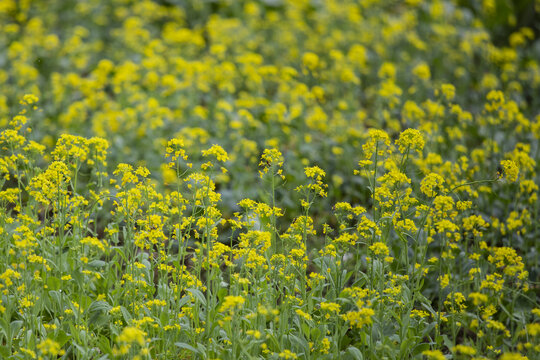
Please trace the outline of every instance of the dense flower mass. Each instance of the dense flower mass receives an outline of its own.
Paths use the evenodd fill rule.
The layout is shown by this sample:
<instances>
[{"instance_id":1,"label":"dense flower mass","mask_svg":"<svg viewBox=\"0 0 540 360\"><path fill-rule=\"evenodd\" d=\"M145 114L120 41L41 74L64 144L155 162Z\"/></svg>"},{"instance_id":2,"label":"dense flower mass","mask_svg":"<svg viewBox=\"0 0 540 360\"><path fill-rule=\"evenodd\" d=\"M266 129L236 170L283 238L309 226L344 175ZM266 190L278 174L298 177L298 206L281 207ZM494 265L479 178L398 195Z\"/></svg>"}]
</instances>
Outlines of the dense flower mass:
<instances>
[{"instance_id":1,"label":"dense flower mass","mask_svg":"<svg viewBox=\"0 0 540 360\"><path fill-rule=\"evenodd\" d=\"M540 352L539 256L540 42L534 20L540 12L537 2L435 0L394 2L373 0L185 1L146 0L34 1L0 0L0 214L0 359L498 359L537 359Z\"/></svg>"}]
</instances>

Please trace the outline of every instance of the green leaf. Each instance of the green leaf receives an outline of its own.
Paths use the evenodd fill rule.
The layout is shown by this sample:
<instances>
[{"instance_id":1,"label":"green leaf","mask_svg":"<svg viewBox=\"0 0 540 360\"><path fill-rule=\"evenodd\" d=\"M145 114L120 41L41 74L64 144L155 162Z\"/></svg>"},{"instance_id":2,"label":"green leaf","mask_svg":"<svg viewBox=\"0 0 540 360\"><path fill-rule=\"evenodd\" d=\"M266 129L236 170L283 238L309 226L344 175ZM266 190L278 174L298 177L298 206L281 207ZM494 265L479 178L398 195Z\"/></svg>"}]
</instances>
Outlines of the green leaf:
<instances>
[{"instance_id":1,"label":"green leaf","mask_svg":"<svg viewBox=\"0 0 540 360\"><path fill-rule=\"evenodd\" d=\"M179 347L187 350L192 352L196 354L199 354L199 350L190 345L186 343L180 342L176 342L175 345Z\"/></svg>"},{"instance_id":2,"label":"green leaf","mask_svg":"<svg viewBox=\"0 0 540 360\"><path fill-rule=\"evenodd\" d=\"M3 335L7 337L11 337L11 335L10 331L11 331L10 327L5 319L0 319L0 330L1 330Z\"/></svg>"},{"instance_id":3,"label":"green leaf","mask_svg":"<svg viewBox=\"0 0 540 360\"><path fill-rule=\"evenodd\" d=\"M51 276L47 278L47 285L50 290L58 290L61 288L61 284L62 284L61 280L55 277Z\"/></svg>"},{"instance_id":4,"label":"green leaf","mask_svg":"<svg viewBox=\"0 0 540 360\"><path fill-rule=\"evenodd\" d=\"M271 345L275 348L279 348L279 342L274 333L272 330L268 330L267 334L269 335L268 340L271 340Z\"/></svg>"},{"instance_id":5,"label":"green leaf","mask_svg":"<svg viewBox=\"0 0 540 360\"><path fill-rule=\"evenodd\" d=\"M446 334L443 334L442 336L444 344L444 345L450 349L452 349L454 345L454 344Z\"/></svg>"},{"instance_id":6,"label":"green leaf","mask_svg":"<svg viewBox=\"0 0 540 360\"><path fill-rule=\"evenodd\" d=\"M75 342L72 342L72 344L80 353L81 357L85 358L87 354L89 349L86 347Z\"/></svg>"},{"instance_id":7,"label":"green leaf","mask_svg":"<svg viewBox=\"0 0 540 360\"><path fill-rule=\"evenodd\" d=\"M303 333L309 335L310 333L310 328L309 326L306 322L302 322L301 326Z\"/></svg>"},{"instance_id":8,"label":"green leaf","mask_svg":"<svg viewBox=\"0 0 540 360\"><path fill-rule=\"evenodd\" d=\"M313 340L314 341L319 341L321 338L322 331L318 328L312 328L311 333L311 337Z\"/></svg>"},{"instance_id":9,"label":"green leaf","mask_svg":"<svg viewBox=\"0 0 540 360\"><path fill-rule=\"evenodd\" d=\"M0 356L5 359L7 359L11 354L11 352L7 347L3 346L1 347L0 348Z\"/></svg>"},{"instance_id":10,"label":"green leaf","mask_svg":"<svg viewBox=\"0 0 540 360\"><path fill-rule=\"evenodd\" d=\"M110 341L109 338L106 337L102 335L98 338L99 349L106 354L111 355L112 355L112 349L110 345Z\"/></svg>"},{"instance_id":11,"label":"green leaf","mask_svg":"<svg viewBox=\"0 0 540 360\"><path fill-rule=\"evenodd\" d=\"M409 351L410 347L411 349L412 343L416 340L413 338L407 338L406 340L401 342L400 349L401 350L399 350L402 357L405 355L408 355Z\"/></svg>"},{"instance_id":12,"label":"green leaf","mask_svg":"<svg viewBox=\"0 0 540 360\"><path fill-rule=\"evenodd\" d=\"M109 318L108 313L112 307L107 303L103 301L98 301L91 303L86 312L89 314L89 321L88 319L89 325L96 327L102 327L107 323Z\"/></svg>"},{"instance_id":13,"label":"green leaf","mask_svg":"<svg viewBox=\"0 0 540 360\"><path fill-rule=\"evenodd\" d=\"M202 292L200 290L193 288L188 288L187 291L188 291L204 306L206 306L206 299Z\"/></svg>"},{"instance_id":14,"label":"green leaf","mask_svg":"<svg viewBox=\"0 0 540 360\"><path fill-rule=\"evenodd\" d=\"M87 295L85 294L81 294L78 301L79 302L79 306L83 309L88 309L93 302L93 299Z\"/></svg>"},{"instance_id":15,"label":"green leaf","mask_svg":"<svg viewBox=\"0 0 540 360\"><path fill-rule=\"evenodd\" d=\"M88 266L96 268L98 268L104 267L108 264L104 261L100 260L94 260L90 262L89 261Z\"/></svg>"},{"instance_id":16,"label":"green leaf","mask_svg":"<svg viewBox=\"0 0 540 360\"><path fill-rule=\"evenodd\" d=\"M424 351L429 350L430 346L428 343L422 343L415 346L412 352L412 356L414 357L420 354Z\"/></svg>"},{"instance_id":17,"label":"green leaf","mask_svg":"<svg viewBox=\"0 0 540 360\"><path fill-rule=\"evenodd\" d=\"M67 335L63 330L59 330L58 334L54 338L54 339L58 344L59 342L60 347L63 347L71 338L71 336Z\"/></svg>"},{"instance_id":18,"label":"green leaf","mask_svg":"<svg viewBox=\"0 0 540 360\"><path fill-rule=\"evenodd\" d=\"M181 308L192 299L191 298L190 296L185 296L183 297L179 300L178 305L177 303L178 308Z\"/></svg>"},{"instance_id":19,"label":"green leaf","mask_svg":"<svg viewBox=\"0 0 540 360\"><path fill-rule=\"evenodd\" d=\"M222 301L224 298L228 293L228 289L222 287L218 290L217 294L219 301Z\"/></svg>"},{"instance_id":20,"label":"green leaf","mask_svg":"<svg viewBox=\"0 0 540 360\"><path fill-rule=\"evenodd\" d=\"M61 300L62 294L58 291L54 290L50 290L52 291L49 291L49 298L55 302L51 305L57 306L59 307L62 312L64 310L61 308L63 303L62 302L62 298Z\"/></svg>"},{"instance_id":21,"label":"green leaf","mask_svg":"<svg viewBox=\"0 0 540 360\"><path fill-rule=\"evenodd\" d=\"M348 353L353 356L354 359L359 360L363 360L363 355L361 351L357 348L353 346L351 346L347 348L347 353Z\"/></svg>"},{"instance_id":22,"label":"green leaf","mask_svg":"<svg viewBox=\"0 0 540 360\"><path fill-rule=\"evenodd\" d=\"M128 310L124 307L123 306L120 308L123 315L124 319L128 324L131 323L132 317Z\"/></svg>"},{"instance_id":23,"label":"green leaf","mask_svg":"<svg viewBox=\"0 0 540 360\"><path fill-rule=\"evenodd\" d=\"M514 321L518 321L518 319L503 305L502 301L498 300L499 305L507 315L508 317Z\"/></svg>"},{"instance_id":24,"label":"green leaf","mask_svg":"<svg viewBox=\"0 0 540 360\"><path fill-rule=\"evenodd\" d=\"M111 305L104 301L94 301L89 307L87 311L90 313L97 312L108 312L112 307Z\"/></svg>"},{"instance_id":25,"label":"green leaf","mask_svg":"<svg viewBox=\"0 0 540 360\"><path fill-rule=\"evenodd\" d=\"M303 338L298 337L298 336L290 334L288 337L291 342L291 343L296 345L304 351L304 353L309 353L309 345L307 341Z\"/></svg>"},{"instance_id":26,"label":"green leaf","mask_svg":"<svg viewBox=\"0 0 540 360\"><path fill-rule=\"evenodd\" d=\"M16 336L22 327L23 325L23 321L21 320L16 320L11 322L10 327L11 334L14 336Z\"/></svg>"},{"instance_id":27,"label":"green leaf","mask_svg":"<svg viewBox=\"0 0 540 360\"><path fill-rule=\"evenodd\" d=\"M197 343L197 348L200 354L205 354L207 352L206 348L203 344L199 343Z\"/></svg>"}]
</instances>

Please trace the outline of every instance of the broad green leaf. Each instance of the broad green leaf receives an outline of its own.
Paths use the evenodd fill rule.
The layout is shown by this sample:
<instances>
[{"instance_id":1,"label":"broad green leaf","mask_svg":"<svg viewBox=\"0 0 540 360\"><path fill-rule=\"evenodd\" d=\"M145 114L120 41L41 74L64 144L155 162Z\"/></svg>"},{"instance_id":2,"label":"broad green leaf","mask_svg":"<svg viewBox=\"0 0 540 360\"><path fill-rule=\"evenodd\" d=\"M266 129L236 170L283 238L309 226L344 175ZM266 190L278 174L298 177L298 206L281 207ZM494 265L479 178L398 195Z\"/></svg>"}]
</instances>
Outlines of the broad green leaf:
<instances>
[{"instance_id":1,"label":"broad green leaf","mask_svg":"<svg viewBox=\"0 0 540 360\"><path fill-rule=\"evenodd\" d=\"M192 352L196 354L199 354L199 350L190 345L186 343L180 342L176 342L175 344L176 346L187 350Z\"/></svg>"},{"instance_id":2,"label":"broad green leaf","mask_svg":"<svg viewBox=\"0 0 540 360\"><path fill-rule=\"evenodd\" d=\"M357 348L353 346L351 346L347 348L347 353L348 353L353 356L354 359L359 360L363 360L363 355L361 351Z\"/></svg>"},{"instance_id":3,"label":"broad green leaf","mask_svg":"<svg viewBox=\"0 0 540 360\"><path fill-rule=\"evenodd\" d=\"M188 291L195 296L200 303L204 306L206 306L206 299L204 295L200 290L193 288L188 288L187 291Z\"/></svg>"}]
</instances>

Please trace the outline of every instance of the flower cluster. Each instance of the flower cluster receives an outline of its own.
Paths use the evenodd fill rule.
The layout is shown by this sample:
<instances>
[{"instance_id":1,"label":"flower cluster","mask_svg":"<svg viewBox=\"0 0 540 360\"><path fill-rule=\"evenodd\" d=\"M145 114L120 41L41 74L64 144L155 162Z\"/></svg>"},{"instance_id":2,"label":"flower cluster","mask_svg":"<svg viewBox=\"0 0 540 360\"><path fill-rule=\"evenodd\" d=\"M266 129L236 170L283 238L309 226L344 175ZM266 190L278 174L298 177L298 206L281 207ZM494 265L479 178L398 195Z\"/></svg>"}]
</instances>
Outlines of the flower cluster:
<instances>
[{"instance_id":1,"label":"flower cluster","mask_svg":"<svg viewBox=\"0 0 540 360\"><path fill-rule=\"evenodd\" d=\"M117 0L75 1L69 7L64 0L0 1L0 63L0 247L0 357L8 359L193 359L361 359L536 359L540 350L540 306L538 302L538 216L540 116L540 66L537 33L526 23L537 6L508 1L409 0L398 3L378 0L276 1Z\"/></svg>"}]
</instances>

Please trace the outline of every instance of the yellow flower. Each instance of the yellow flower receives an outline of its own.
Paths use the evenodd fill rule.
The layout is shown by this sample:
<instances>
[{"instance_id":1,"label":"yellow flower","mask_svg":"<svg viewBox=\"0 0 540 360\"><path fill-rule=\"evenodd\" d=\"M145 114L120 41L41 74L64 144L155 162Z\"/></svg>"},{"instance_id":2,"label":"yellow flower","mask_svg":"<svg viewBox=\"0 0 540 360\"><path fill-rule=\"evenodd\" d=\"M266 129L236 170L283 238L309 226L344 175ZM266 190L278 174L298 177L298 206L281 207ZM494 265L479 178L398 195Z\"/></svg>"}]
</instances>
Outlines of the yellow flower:
<instances>
[{"instance_id":1,"label":"yellow flower","mask_svg":"<svg viewBox=\"0 0 540 360\"><path fill-rule=\"evenodd\" d=\"M29 308L33 306L34 306L36 300L38 300L38 297L34 295L27 295L19 301L21 308Z\"/></svg>"},{"instance_id":2,"label":"yellow flower","mask_svg":"<svg viewBox=\"0 0 540 360\"><path fill-rule=\"evenodd\" d=\"M54 159L61 161L70 161L74 160L77 162L83 162L87 160L90 150L88 144L88 140L82 137L66 134L62 134L56 145L54 150L52 153Z\"/></svg>"},{"instance_id":3,"label":"yellow flower","mask_svg":"<svg viewBox=\"0 0 540 360\"><path fill-rule=\"evenodd\" d=\"M473 292L468 295L469 299L471 299L474 305L477 306L487 302L488 300L488 296L484 294L476 292Z\"/></svg>"},{"instance_id":4,"label":"yellow flower","mask_svg":"<svg viewBox=\"0 0 540 360\"><path fill-rule=\"evenodd\" d=\"M285 350L279 353L279 357L283 359L297 359L298 357L297 355L289 350Z\"/></svg>"},{"instance_id":5,"label":"yellow flower","mask_svg":"<svg viewBox=\"0 0 540 360\"><path fill-rule=\"evenodd\" d=\"M320 180L324 177L325 177L325 172L317 166L312 166L314 167L306 167L305 170L305 175L309 178Z\"/></svg>"},{"instance_id":6,"label":"yellow flower","mask_svg":"<svg viewBox=\"0 0 540 360\"><path fill-rule=\"evenodd\" d=\"M376 255L380 255L387 256L389 255L389 250L386 244L385 244L381 242L376 242L368 248Z\"/></svg>"},{"instance_id":7,"label":"yellow flower","mask_svg":"<svg viewBox=\"0 0 540 360\"><path fill-rule=\"evenodd\" d=\"M407 129L401 132L398 140L396 140L396 144L398 145L400 153L405 153L408 149L415 150L420 153L424 147L425 142L423 137L420 131L413 129Z\"/></svg>"},{"instance_id":8,"label":"yellow flower","mask_svg":"<svg viewBox=\"0 0 540 360\"><path fill-rule=\"evenodd\" d=\"M500 360L528 360L528 357L522 355L518 353L503 353L499 359Z\"/></svg>"},{"instance_id":9,"label":"yellow flower","mask_svg":"<svg viewBox=\"0 0 540 360\"><path fill-rule=\"evenodd\" d=\"M395 78L396 74L396 66L392 63L388 62L384 62L379 69L378 74L379 78Z\"/></svg>"},{"instance_id":10,"label":"yellow flower","mask_svg":"<svg viewBox=\"0 0 540 360\"><path fill-rule=\"evenodd\" d=\"M224 162L228 161L229 157L227 153L221 146L214 144L209 149L205 150L202 151L202 154L204 157L213 156L218 160L216 161Z\"/></svg>"},{"instance_id":11,"label":"yellow flower","mask_svg":"<svg viewBox=\"0 0 540 360\"><path fill-rule=\"evenodd\" d=\"M65 198L68 193L67 186L71 179L71 175L70 171L64 162L54 161L49 166L44 172L31 179L30 184L30 189L29 193L38 201L44 204L52 204L56 209L59 204L62 207L65 203Z\"/></svg>"},{"instance_id":12,"label":"yellow flower","mask_svg":"<svg viewBox=\"0 0 540 360\"><path fill-rule=\"evenodd\" d=\"M53 340L49 338L47 338L41 342L37 345L38 350L40 351L42 355L51 355L51 357L55 357L58 355L63 355L65 351L61 349L60 344Z\"/></svg>"},{"instance_id":13,"label":"yellow flower","mask_svg":"<svg viewBox=\"0 0 540 360\"><path fill-rule=\"evenodd\" d=\"M502 161L501 162L501 166L503 169L504 174L508 180L508 181L512 182L516 182L519 173L519 169L514 161L510 160L504 160Z\"/></svg>"},{"instance_id":14,"label":"yellow flower","mask_svg":"<svg viewBox=\"0 0 540 360\"><path fill-rule=\"evenodd\" d=\"M320 305L322 311L339 313L340 311L340 305L336 303L330 302L321 302Z\"/></svg>"},{"instance_id":15,"label":"yellow flower","mask_svg":"<svg viewBox=\"0 0 540 360\"><path fill-rule=\"evenodd\" d=\"M185 149L184 151L185 144L183 140L179 138L175 138L168 141L166 149L166 155L171 157L171 162L175 162L180 158L184 160L187 160L187 155Z\"/></svg>"},{"instance_id":16,"label":"yellow flower","mask_svg":"<svg viewBox=\"0 0 540 360\"><path fill-rule=\"evenodd\" d=\"M23 348L21 347L20 349L21 353L28 355L31 359L36 359L36 353L33 351L29 349Z\"/></svg>"},{"instance_id":17,"label":"yellow flower","mask_svg":"<svg viewBox=\"0 0 540 360\"><path fill-rule=\"evenodd\" d=\"M421 63L412 69L412 73L417 77L422 80L429 80L431 76L431 74L429 66L425 63Z\"/></svg>"},{"instance_id":18,"label":"yellow flower","mask_svg":"<svg viewBox=\"0 0 540 360\"><path fill-rule=\"evenodd\" d=\"M441 288L445 288L449 285L450 281L450 276L449 274L445 274L441 276L439 276L437 280L439 281Z\"/></svg>"},{"instance_id":19,"label":"yellow flower","mask_svg":"<svg viewBox=\"0 0 540 360\"><path fill-rule=\"evenodd\" d=\"M285 178L283 174L281 169L284 161L281 152L274 148L269 149L264 149L259 165L263 169L259 173L261 178L267 173L269 169L273 168L275 173L272 175L276 174L281 177L282 181Z\"/></svg>"},{"instance_id":20,"label":"yellow flower","mask_svg":"<svg viewBox=\"0 0 540 360\"><path fill-rule=\"evenodd\" d=\"M305 319L306 320L312 320L312 316L305 312L300 309L296 309L295 311L297 315Z\"/></svg>"},{"instance_id":21,"label":"yellow flower","mask_svg":"<svg viewBox=\"0 0 540 360\"><path fill-rule=\"evenodd\" d=\"M452 350L460 354L469 355L475 355L476 353L476 349L470 346L459 344L455 346L454 346Z\"/></svg>"},{"instance_id":22,"label":"yellow flower","mask_svg":"<svg viewBox=\"0 0 540 360\"><path fill-rule=\"evenodd\" d=\"M444 190L443 183L444 185L444 179L439 175L435 173L429 173L421 182L421 190L426 196L430 197L434 197L440 192Z\"/></svg>"},{"instance_id":23,"label":"yellow flower","mask_svg":"<svg viewBox=\"0 0 540 360\"><path fill-rule=\"evenodd\" d=\"M442 352L438 350L426 350L421 353L424 355L429 359L432 360L444 360L446 359Z\"/></svg>"},{"instance_id":24,"label":"yellow flower","mask_svg":"<svg viewBox=\"0 0 540 360\"><path fill-rule=\"evenodd\" d=\"M318 55L311 52L305 52L302 58L302 63L305 67L311 71L313 71L319 67L320 61Z\"/></svg>"},{"instance_id":25,"label":"yellow flower","mask_svg":"<svg viewBox=\"0 0 540 360\"><path fill-rule=\"evenodd\" d=\"M456 90L454 86L451 84L442 84L441 87L441 91L446 100L450 101L454 99Z\"/></svg>"},{"instance_id":26,"label":"yellow flower","mask_svg":"<svg viewBox=\"0 0 540 360\"><path fill-rule=\"evenodd\" d=\"M240 307L245 303L245 299L241 296L237 296L229 295L231 296L226 296L222 305L220 309L221 312L229 311L233 311L235 309Z\"/></svg>"},{"instance_id":27,"label":"yellow flower","mask_svg":"<svg viewBox=\"0 0 540 360\"><path fill-rule=\"evenodd\" d=\"M136 343L142 346L145 344L145 336L146 336L145 332L135 327L129 326L130 327L125 327L122 331L122 333L116 338L117 342L122 343Z\"/></svg>"},{"instance_id":28,"label":"yellow flower","mask_svg":"<svg viewBox=\"0 0 540 360\"><path fill-rule=\"evenodd\" d=\"M348 321L352 325L359 329L366 325L370 325L372 322L372 318L375 314L374 310L370 308L363 307L356 311L352 311L342 316L344 320Z\"/></svg>"},{"instance_id":29,"label":"yellow flower","mask_svg":"<svg viewBox=\"0 0 540 360\"><path fill-rule=\"evenodd\" d=\"M374 129L370 129L368 132L368 139L366 143L362 145L362 149L364 153L364 158L367 160L371 159L373 154L377 152L376 156L384 156L385 150L383 149L390 147L390 139L388 134L384 130Z\"/></svg>"},{"instance_id":30,"label":"yellow flower","mask_svg":"<svg viewBox=\"0 0 540 360\"><path fill-rule=\"evenodd\" d=\"M309 167L304 168L306 176L310 179L314 179L310 183L306 185L302 185L298 186L295 190L299 192L303 191L307 189L311 190L317 194L322 197L327 197L326 189L328 185L323 183L322 179L326 174L322 169L317 166ZM304 202L305 207L307 207L308 203Z\"/></svg>"},{"instance_id":31,"label":"yellow flower","mask_svg":"<svg viewBox=\"0 0 540 360\"><path fill-rule=\"evenodd\" d=\"M39 101L39 98L36 96L32 94L25 94L20 102L21 105L31 105Z\"/></svg>"},{"instance_id":32,"label":"yellow flower","mask_svg":"<svg viewBox=\"0 0 540 360\"><path fill-rule=\"evenodd\" d=\"M94 247L104 252L106 249L106 244L95 237L86 237L81 240L81 244L86 244L90 246Z\"/></svg>"},{"instance_id":33,"label":"yellow flower","mask_svg":"<svg viewBox=\"0 0 540 360\"><path fill-rule=\"evenodd\" d=\"M320 349L319 351L323 354L328 354L331 347L331 341L326 337L322 339Z\"/></svg>"}]
</instances>

